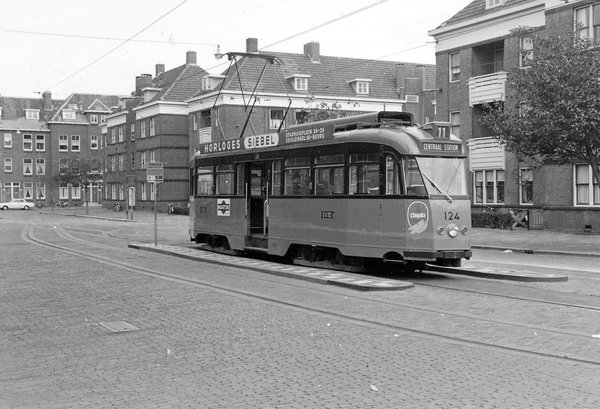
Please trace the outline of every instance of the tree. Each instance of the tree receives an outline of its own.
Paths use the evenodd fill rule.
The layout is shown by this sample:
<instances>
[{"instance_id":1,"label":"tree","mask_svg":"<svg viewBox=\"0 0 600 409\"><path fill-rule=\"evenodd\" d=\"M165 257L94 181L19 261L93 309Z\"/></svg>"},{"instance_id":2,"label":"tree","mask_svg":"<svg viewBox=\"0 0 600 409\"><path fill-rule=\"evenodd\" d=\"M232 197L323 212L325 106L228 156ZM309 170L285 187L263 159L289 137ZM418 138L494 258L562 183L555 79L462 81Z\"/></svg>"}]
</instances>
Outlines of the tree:
<instances>
[{"instance_id":1,"label":"tree","mask_svg":"<svg viewBox=\"0 0 600 409\"><path fill-rule=\"evenodd\" d=\"M325 102L319 102L314 107L312 106L315 101L315 95L309 95L305 100L307 108L301 111L303 115L298 115L298 123L301 124L313 122L330 119L340 118L356 114L356 112L342 110L343 106L337 100L330 105ZM348 99L347 104L358 108L358 103Z\"/></svg>"},{"instance_id":2,"label":"tree","mask_svg":"<svg viewBox=\"0 0 600 409\"><path fill-rule=\"evenodd\" d=\"M596 182L600 182L600 172L598 168L600 157L600 48L589 40L581 38L576 34L580 30L570 31L541 32L523 26L512 33L522 38L530 38L533 45L533 57L528 68L518 68L511 71L508 77L505 103L498 102L484 107L485 114L480 118L480 123L488 127L506 148L519 159L526 158L538 165L570 163L574 161L582 161L591 165ZM521 50L521 56L525 55L526 50Z\"/></svg>"},{"instance_id":3,"label":"tree","mask_svg":"<svg viewBox=\"0 0 600 409\"><path fill-rule=\"evenodd\" d=\"M91 184L102 180L103 176L102 171L103 161L97 156L87 156L81 157L77 156L68 157L68 165L60 167L56 180L61 184L66 184L77 185L83 188L84 197L86 208L86 214L89 214L89 205L88 188Z\"/></svg>"}]
</instances>

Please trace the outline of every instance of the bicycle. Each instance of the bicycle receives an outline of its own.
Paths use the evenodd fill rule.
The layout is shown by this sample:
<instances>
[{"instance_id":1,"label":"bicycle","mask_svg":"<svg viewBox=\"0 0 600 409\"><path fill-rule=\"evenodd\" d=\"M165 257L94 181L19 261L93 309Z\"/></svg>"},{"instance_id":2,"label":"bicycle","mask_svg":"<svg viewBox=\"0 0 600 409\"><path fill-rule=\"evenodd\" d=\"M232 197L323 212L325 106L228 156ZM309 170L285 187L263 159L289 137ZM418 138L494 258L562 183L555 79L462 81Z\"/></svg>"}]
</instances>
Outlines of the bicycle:
<instances>
[{"instance_id":1,"label":"bicycle","mask_svg":"<svg viewBox=\"0 0 600 409\"><path fill-rule=\"evenodd\" d=\"M45 203L38 203L40 202L36 203L36 207L41 209L42 208L47 208L48 205Z\"/></svg>"},{"instance_id":2,"label":"bicycle","mask_svg":"<svg viewBox=\"0 0 600 409\"><path fill-rule=\"evenodd\" d=\"M167 206L168 206L167 211L168 215L173 215L174 213L174 207L173 203L168 203Z\"/></svg>"},{"instance_id":3,"label":"bicycle","mask_svg":"<svg viewBox=\"0 0 600 409\"><path fill-rule=\"evenodd\" d=\"M122 208L120 203L115 203L113 206L113 210L116 212L121 211Z\"/></svg>"},{"instance_id":4,"label":"bicycle","mask_svg":"<svg viewBox=\"0 0 600 409\"><path fill-rule=\"evenodd\" d=\"M57 208L67 208L69 207L69 203L65 201L60 201L55 204L56 209Z\"/></svg>"}]
</instances>

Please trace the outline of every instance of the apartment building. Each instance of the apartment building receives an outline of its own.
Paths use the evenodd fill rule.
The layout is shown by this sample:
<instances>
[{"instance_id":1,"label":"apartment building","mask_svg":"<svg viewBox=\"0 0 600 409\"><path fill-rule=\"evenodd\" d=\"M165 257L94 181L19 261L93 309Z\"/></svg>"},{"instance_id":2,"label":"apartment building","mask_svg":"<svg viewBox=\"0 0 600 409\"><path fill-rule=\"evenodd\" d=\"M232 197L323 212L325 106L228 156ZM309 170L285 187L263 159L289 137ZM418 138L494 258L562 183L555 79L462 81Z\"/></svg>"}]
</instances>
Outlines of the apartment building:
<instances>
[{"instance_id":1,"label":"apartment building","mask_svg":"<svg viewBox=\"0 0 600 409\"><path fill-rule=\"evenodd\" d=\"M429 33L437 41L436 58L438 91L436 97L436 120L451 121L454 133L462 138L469 147L471 179L471 192L473 211L487 210L491 207L506 211L510 208L530 210L530 227L575 232L600 231L600 193L588 165L579 163L560 166L549 166L533 169L526 163L518 162L513 155L507 153L490 132L480 125L478 120L483 112L483 104L504 100L510 71L516 69L528 69L529 61L535 57L535 50L529 38L511 34L512 30L524 26L547 30L563 27L574 29L577 22L583 24L582 36L600 37L600 1L568 0L475 0Z\"/></svg>"}]
</instances>

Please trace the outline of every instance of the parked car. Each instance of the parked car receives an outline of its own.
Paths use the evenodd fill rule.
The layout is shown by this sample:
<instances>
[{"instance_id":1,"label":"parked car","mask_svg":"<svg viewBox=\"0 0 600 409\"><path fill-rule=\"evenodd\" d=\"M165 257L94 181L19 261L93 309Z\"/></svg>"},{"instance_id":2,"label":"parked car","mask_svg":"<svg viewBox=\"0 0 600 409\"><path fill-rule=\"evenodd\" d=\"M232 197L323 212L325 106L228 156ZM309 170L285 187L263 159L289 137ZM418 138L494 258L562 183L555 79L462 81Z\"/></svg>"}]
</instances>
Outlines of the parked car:
<instances>
[{"instance_id":1,"label":"parked car","mask_svg":"<svg viewBox=\"0 0 600 409\"><path fill-rule=\"evenodd\" d=\"M16 209L20 209L27 210L35 207L35 204L24 199L12 199L11 201L7 202L0 203L0 210Z\"/></svg>"}]
</instances>

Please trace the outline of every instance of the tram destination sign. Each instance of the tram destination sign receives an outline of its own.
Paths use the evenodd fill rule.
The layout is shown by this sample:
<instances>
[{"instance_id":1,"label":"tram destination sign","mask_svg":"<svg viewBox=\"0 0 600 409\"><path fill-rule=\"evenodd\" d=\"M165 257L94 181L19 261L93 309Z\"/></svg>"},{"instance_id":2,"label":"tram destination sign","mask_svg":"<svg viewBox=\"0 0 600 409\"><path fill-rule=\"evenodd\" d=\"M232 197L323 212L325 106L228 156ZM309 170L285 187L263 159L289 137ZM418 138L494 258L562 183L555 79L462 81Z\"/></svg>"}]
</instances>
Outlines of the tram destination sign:
<instances>
[{"instance_id":1,"label":"tram destination sign","mask_svg":"<svg viewBox=\"0 0 600 409\"><path fill-rule=\"evenodd\" d=\"M316 143L333 138L333 125L319 126L312 127L308 125L299 129L291 130L287 130L276 133L248 136L241 139L230 140L218 142L205 143L200 145L200 150L201 154L206 154L226 152L247 151L247 150L267 148L274 148L288 145Z\"/></svg>"},{"instance_id":2,"label":"tram destination sign","mask_svg":"<svg viewBox=\"0 0 600 409\"><path fill-rule=\"evenodd\" d=\"M434 152L455 153L462 154L462 144L455 143L433 142L423 142L421 146L423 152Z\"/></svg>"}]
</instances>

